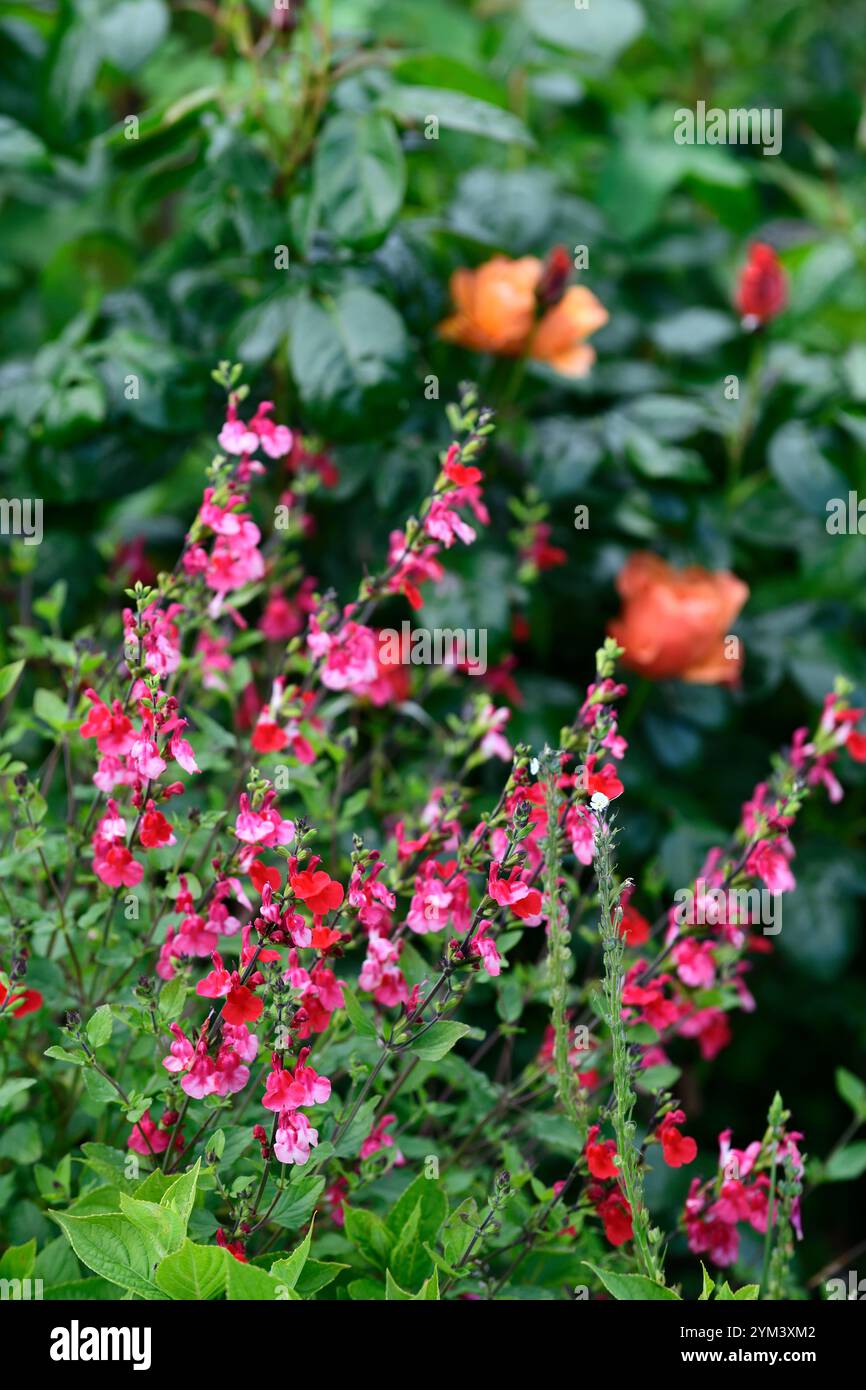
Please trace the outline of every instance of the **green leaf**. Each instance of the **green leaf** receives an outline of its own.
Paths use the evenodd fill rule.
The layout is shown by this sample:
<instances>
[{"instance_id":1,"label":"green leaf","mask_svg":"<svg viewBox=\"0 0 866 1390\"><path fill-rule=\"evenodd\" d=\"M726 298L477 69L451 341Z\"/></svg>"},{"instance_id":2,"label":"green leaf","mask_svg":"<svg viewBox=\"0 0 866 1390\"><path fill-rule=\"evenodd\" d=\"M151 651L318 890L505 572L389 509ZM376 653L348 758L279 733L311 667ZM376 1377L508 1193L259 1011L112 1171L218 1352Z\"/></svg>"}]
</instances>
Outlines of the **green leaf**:
<instances>
[{"instance_id":1,"label":"green leaf","mask_svg":"<svg viewBox=\"0 0 866 1390\"><path fill-rule=\"evenodd\" d=\"M317 300L308 294L300 295L290 334L289 353L290 368L313 425L327 430L329 437L352 435L378 428L383 415L393 411L402 388L408 342L402 319L386 299L364 287L349 287L326 299Z\"/></svg>"},{"instance_id":2,"label":"green leaf","mask_svg":"<svg viewBox=\"0 0 866 1390\"><path fill-rule=\"evenodd\" d=\"M121 1213L135 1228L141 1232L156 1252L159 1259L178 1250L184 1240L186 1224L177 1212L168 1207L121 1193L119 1202Z\"/></svg>"},{"instance_id":3,"label":"green leaf","mask_svg":"<svg viewBox=\"0 0 866 1390\"><path fill-rule=\"evenodd\" d=\"M389 1270L397 1281L410 1288L414 1288L430 1271L431 1263L430 1258L420 1239L419 1230L421 1208L420 1199L404 1223L397 1237L389 1259Z\"/></svg>"},{"instance_id":4,"label":"green leaf","mask_svg":"<svg viewBox=\"0 0 866 1390\"><path fill-rule=\"evenodd\" d=\"M106 1004L99 1007L90 1018L86 1026L87 1037L92 1047L97 1048L105 1044L110 1040L113 1028L113 1019L111 1006Z\"/></svg>"},{"instance_id":5,"label":"green leaf","mask_svg":"<svg viewBox=\"0 0 866 1390\"><path fill-rule=\"evenodd\" d=\"M357 1301L385 1301L385 1285L373 1279L365 1277L351 1281L348 1285L348 1290L350 1298Z\"/></svg>"},{"instance_id":6,"label":"green leaf","mask_svg":"<svg viewBox=\"0 0 866 1390\"><path fill-rule=\"evenodd\" d=\"M715 1284L713 1279L708 1272L701 1260L702 1280L702 1290L698 1301L708 1301L711 1297L715 1288Z\"/></svg>"},{"instance_id":7,"label":"green leaf","mask_svg":"<svg viewBox=\"0 0 866 1390\"><path fill-rule=\"evenodd\" d=\"M830 1156L824 1168L824 1178L829 1181L849 1181L860 1177L866 1170L866 1142L849 1145Z\"/></svg>"},{"instance_id":8,"label":"green leaf","mask_svg":"<svg viewBox=\"0 0 866 1390\"><path fill-rule=\"evenodd\" d=\"M20 660L0 667L0 699L5 698L14 687L24 668L25 664L24 660Z\"/></svg>"},{"instance_id":9,"label":"green leaf","mask_svg":"<svg viewBox=\"0 0 866 1390\"><path fill-rule=\"evenodd\" d=\"M369 1134L379 1102L378 1097L373 1097L361 1105L348 1128L334 1148L334 1154L338 1157L356 1157L364 1140Z\"/></svg>"},{"instance_id":10,"label":"green leaf","mask_svg":"<svg viewBox=\"0 0 866 1390\"><path fill-rule=\"evenodd\" d=\"M23 1279L30 1278L33 1273L35 1265L37 1244L34 1237L25 1244L8 1248L0 1258L0 1279Z\"/></svg>"},{"instance_id":11,"label":"green leaf","mask_svg":"<svg viewBox=\"0 0 866 1390\"><path fill-rule=\"evenodd\" d=\"M39 1127L33 1119L26 1119L0 1130L0 1157L8 1159L19 1165L30 1166L38 1162L42 1155L43 1147Z\"/></svg>"},{"instance_id":12,"label":"green leaf","mask_svg":"<svg viewBox=\"0 0 866 1390\"><path fill-rule=\"evenodd\" d=\"M169 27L169 14L164 0L117 0L105 14L100 15L95 27L95 38L105 57L124 73L131 73L141 66L159 47L166 35Z\"/></svg>"},{"instance_id":13,"label":"green leaf","mask_svg":"<svg viewBox=\"0 0 866 1390\"><path fill-rule=\"evenodd\" d=\"M35 1085L37 1079L20 1077L21 1078L9 1078L0 1085L0 1107L7 1105L15 1096Z\"/></svg>"},{"instance_id":14,"label":"green leaf","mask_svg":"<svg viewBox=\"0 0 866 1390\"><path fill-rule=\"evenodd\" d=\"M442 1230L442 1243L446 1261L453 1267L457 1265L469 1246L479 1222L477 1204L475 1198L466 1198L448 1218Z\"/></svg>"},{"instance_id":15,"label":"green leaf","mask_svg":"<svg viewBox=\"0 0 866 1390\"><path fill-rule=\"evenodd\" d=\"M343 990L346 1012L357 1034L367 1037L377 1037L377 1031L373 1021L362 1008L355 994L348 986L344 986Z\"/></svg>"},{"instance_id":16,"label":"green leaf","mask_svg":"<svg viewBox=\"0 0 866 1390\"><path fill-rule=\"evenodd\" d=\"M124 1216L107 1214L83 1216L51 1213L51 1217L61 1226L78 1258L98 1275L145 1299L161 1299L163 1293L153 1281L152 1270L162 1256L147 1235Z\"/></svg>"},{"instance_id":17,"label":"green leaf","mask_svg":"<svg viewBox=\"0 0 866 1390\"><path fill-rule=\"evenodd\" d=\"M848 484L844 476L824 458L808 426L797 420L789 420L773 434L768 446L767 455L770 470L778 483L791 499L807 514L826 520L828 501L833 498L848 498Z\"/></svg>"},{"instance_id":18,"label":"green leaf","mask_svg":"<svg viewBox=\"0 0 866 1390\"><path fill-rule=\"evenodd\" d=\"M421 1174L411 1182L388 1214L386 1224L393 1236L398 1237L415 1211L419 1212L419 1236L424 1241L433 1244L448 1213L448 1202L446 1194L440 1183Z\"/></svg>"},{"instance_id":19,"label":"green leaf","mask_svg":"<svg viewBox=\"0 0 866 1390\"><path fill-rule=\"evenodd\" d=\"M124 1295L118 1286L102 1278L89 1277L80 1279L62 1281L44 1288L43 1299L52 1301L77 1302L81 1300L98 1301L121 1299Z\"/></svg>"},{"instance_id":20,"label":"green leaf","mask_svg":"<svg viewBox=\"0 0 866 1390\"><path fill-rule=\"evenodd\" d=\"M306 1264L309 1254L315 1222L311 1222L310 1227L304 1240L289 1257L277 1261L271 1266L270 1273L281 1282L286 1284L289 1288L295 1288Z\"/></svg>"},{"instance_id":21,"label":"green leaf","mask_svg":"<svg viewBox=\"0 0 866 1390\"><path fill-rule=\"evenodd\" d=\"M422 1287L417 1294L409 1293L399 1285L393 1277L390 1270L386 1271L385 1297L389 1301L427 1301L439 1299L438 1273L434 1268L433 1273L426 1279Z\"/></svg>"},{"instance_id":22,"label":"green leaf","mask_svg":"<svg viewBox=\"0 0 866 1390\"><path fill-rule=\"evenodd\" d=\"M325 1179L321 1177L308 1176L290 1184L288 1189L280 1199L271 1216L272 1222L287 1230L295 1230L306 1222L312 1213L324 1189Z\"/></svg>"},{"instance_id":23,"label":"green leaf","mask_svg":"<svg viewBox=\"0 0 866 1390\"><path fill-rule=\"evenodd\" d=\"M381 98L379 104L400 120L428 127L432 117L444 128L483 137L502 143L533 147L535 142L530 132L519 118L501 107L451 89L414 85L393 86ZM435 140L431 139L430 148L436 150Z\"/></svg>"},{"instance_id":24,"label":"green leaf","mask_svg":"<svg viewBox=\"0 0 866 1390\"><path fill-rule=\"evenodd\" d=\"M533 35L554 46L597 59L607 66L642 32L645 22L643 11L636 0L602 0L579 9L563 0L523 0L522 13Z\"/></svg>"},{"instance_id":25,"label":"green leaf","mask_svg":"<svg viewBox=\"0 0 866 1390\"><path fill-rule=\"evenodd\" d=\"M109 1183L119 1185L125 1180L125 1166L130 1156L128 1152L95 1142L86 1142L81 1145L85 1166Z\"/></svg>"},{"instance_id":26,"label":"green leaf","mask_svg":"<svg viewBox=\"0 0 866 1390\"><path fill-rule=\"evenodd\" d=\"M351 1266L339 1262L323 1261L308 1258L296 1287L302 1298L310 1298L337 1278L341 1272Z\"/></svg>"},{"instance_id":27,"label":"green leaf","mask_svg":"<svg viewBox=\"0 0 866 1390\"><path fill-rule=\"evenodd\" d=\"M200 1246L187 1239L178 1250L162 1259L155 1274L155 1281L160 1290L172 1299L191 1301L207 1301L222 1295L226 1288L226 1260L232 1258L225 1250L217 1246Z\"/></svg>"},{"instance_id":28,"label":"green leaf","mask_svg":"<svg viewBox=\"0 0 866 1390\"><path fill-rule=\"evenodd\" d=\"M674 1085L681 1074L681 1069L672 1064L659 1064L642 1070L636 1078L636 1083L641 1090L652 1092Z\"/></svg>"},{"instance_id":29,"label":"green leaf","mask_svg":"<svg viewBox=\"0 0 866 1390\"><path fill-rule=\"evenodd\" d=\"M838 1068L835 1074L836 1088L839 1095L851 1108L856 1116L866 1120L866 1083L852 1073L843 1068ZM2 1088L0 1088L0 1095L2 1095Z\"/></svg>"},{"instance_id":30,"label":"green leaf","mask_svg":"<svg viewBox=\"0 0 866 1390\"><path fill-rule=\"evenodd\" d=\"M159 1013L166 1022L171 1023L178 1019L182 1013L189 990L189 986L182 976L177 976L163 985L159 993Z\"/></svg>"},{"instance_id":31,"label":"green leaf","mask_svg":"<svg viewBox=\"0 0 866 1390\"><path fill-rule=\"evenodd\" d=\"M326 231L342 244L358 249L370 250L381 243L398 215L405 195L406 175L404 157L392 120L380 112L360 112L353 110L338 113L327 121L319 135L313 165L313 194L316 211Z\"/></svg>"},{"instance_id":32,"label":"green leaf","mask_svg":"<svg viewBox=\"0 0 866 1390\"><path fill-rule=\"evenodd\" d=\"M53 1059L63 1061L78 1066L82 1066L87 1065L89 1060L86 1053L82 1050L70 1051L58 1045L53 1045L44 1051L44 1055Z\"/></svg>"},{"instance_id":33,"label":"green leaf","mask_svg":"<svg viewBox=\"0 0 866 1390\"><path fill-rule=\"evenodd\" d=\"M610 1294L619 1301L681 1301L674 1291L642 1275L621 1274L601 1269L587 1261L583 1261L584 1265L590 1268Z\"/></svg>"},{"instance_id":34,"label":"green leaf","mask_svg":"<svg viewBox=\"0 0 866 1390\"><path fill-rule=\"evenodd\" d=\"M435 1023L416 1040L411 1043L409 1050L417 1056L426 1061L438 1061L449 1053L460 1039L470 1031L469 1026L461 1023L445 1021Z\"/></svg>"},{"instance_id":35,"label":"green leaf","mask_svg":"<svg viewBox=\"0 0 866 1390\"><path fill-rule=\"evenodd\" d=\"M299 1301L299 1295L280 1280L273 1278L268 1272L253 1265L242 1263L226 1252L227 1257L226 1266L226 1296L229 1301Z\"/></svg>"},{"instance_id":36,"label":"green leaf","mask_svg":"<svg viewBox=\"0 0 866 1390\"><path fill-rule=\"evenodd\" d=\"M368 1262L378 1269L385 1270L394 1240L393 1235L381 1218L369 1211L353 1208L347 1205L344 1208L344 1234L349 1241Z\"/></svg>"},{"instance_id":37,"label":"green leaf","mask_svg":"<svg viewBox=\"0 0 866 1390\"><path fill-rule=\"evenodd\" d=\"M700 357L713 352L736 336L737 325L731 316L715 309L695 307L683 310L657 322L651 329L651 337L660 350L671 355Z\"/></svg>"},{"instance_id":38,"label":"green leaf","mask_svg":"<svg viewBox=\"0 0 866 1390\"><path fill-rule=\"evenodd\" d=\"M161 1206L169 1208L176 1212L183 1224L185 1231L194 1205L197 1185L201 1167L201 1158L199 1158L193 1167L173 1180L159 1199Z\"/></svg>"}]
</instances>

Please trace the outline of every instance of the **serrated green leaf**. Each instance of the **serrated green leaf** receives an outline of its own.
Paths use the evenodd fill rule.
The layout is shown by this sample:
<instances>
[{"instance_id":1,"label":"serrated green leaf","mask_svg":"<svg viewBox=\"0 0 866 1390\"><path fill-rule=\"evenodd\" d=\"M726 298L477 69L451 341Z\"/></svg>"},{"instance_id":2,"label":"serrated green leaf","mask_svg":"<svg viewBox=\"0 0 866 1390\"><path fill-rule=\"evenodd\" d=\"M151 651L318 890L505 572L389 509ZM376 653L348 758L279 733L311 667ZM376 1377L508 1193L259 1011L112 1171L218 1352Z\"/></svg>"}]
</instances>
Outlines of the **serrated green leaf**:
<instances>
[{"instance_id":1,"label":"serrated green leaf","mask_svg":"<svg viewBox=\"0 0 866 1390\"><path fill-rule=\"evenodd\" d=\"M590 1268L613 1298L619 1301L681 1301L674 1291L642 1275L622 1274L600 1269L589 1261L583 1261L584 1266Z\"/></svg>"}]
</instances>

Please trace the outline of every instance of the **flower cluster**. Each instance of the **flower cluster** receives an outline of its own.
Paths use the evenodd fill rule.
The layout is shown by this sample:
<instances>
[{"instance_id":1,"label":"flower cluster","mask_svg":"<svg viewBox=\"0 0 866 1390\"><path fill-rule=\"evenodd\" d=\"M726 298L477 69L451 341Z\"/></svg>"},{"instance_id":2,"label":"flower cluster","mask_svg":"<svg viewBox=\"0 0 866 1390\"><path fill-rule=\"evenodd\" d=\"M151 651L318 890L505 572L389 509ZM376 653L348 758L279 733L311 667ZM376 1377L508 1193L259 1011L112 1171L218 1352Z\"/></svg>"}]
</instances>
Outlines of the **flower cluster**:
<instances>
[{"instance_id":1,"label":"flower cluster","mask_svg":"<svg viewBox=\"0 0 866 1390\"><path fill-rule=\"evenodd\" d=\"M309 1049L302 1049L293 1070L284 1067L282 1058L278 1053L272 1056L272 1068L267 1078L262 1104L267 1109L278 1113L273 1143L274 1153L279 1162L286 1164L305 1164L309 1158L311 1147L318 1145L318 1133L300 1107L320 1105L327 1101L331 1093L331 1083L327 1078L319 1075L307 1063Z\"/></svg>"},{"instance_id":2,"label":"flower cluster","mask_svg":"<svg viewBox=\"0 0 866 1390\"><path fill-rule=\"evenodd\" d=\"M802 1175L803 1161L797 1143L804 1137L798 1132L784 1132L779 1139L771 1137L762 1142L755 1141L742 1150L731 1147L731 1130L726 1130L719 1136L719 1167L715 1177L703 1183L693 1178L685 1205L684 1220L690 1249L697 1255L706 1255L719 1267L734 1265L739 1253L740 1227L745 1224L762 1234L766 1232L769 1216L771 1182L773 1171L787 1160L795 1174ZM795 1198L791 1210L791 1223L798 1238L802 1238L799 1201Z\"/></svg>"}]
</instances>

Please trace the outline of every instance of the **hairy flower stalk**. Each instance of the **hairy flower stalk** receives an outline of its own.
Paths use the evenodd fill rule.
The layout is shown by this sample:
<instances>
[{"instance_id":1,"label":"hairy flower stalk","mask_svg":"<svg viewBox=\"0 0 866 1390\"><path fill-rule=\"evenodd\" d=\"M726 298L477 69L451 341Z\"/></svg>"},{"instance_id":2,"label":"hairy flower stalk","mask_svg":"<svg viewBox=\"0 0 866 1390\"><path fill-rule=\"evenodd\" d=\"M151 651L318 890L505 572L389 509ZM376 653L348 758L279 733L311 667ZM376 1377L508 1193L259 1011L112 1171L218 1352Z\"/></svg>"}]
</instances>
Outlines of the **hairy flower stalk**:
<instances>
[{"instance_id":1,"label":"hairy flower stalk","mask_svg":"<svg viewBox=\"0 0 866 1390\"><path fill-rule=\"evenodd\" d=\"M768 1114L768 1133L764 1141L770 1145L771 1167L760 1296L769 1301L783 1300L786 1296L794 1251L795 1216L802 1187L803 1155L792 1153L789 1145L785 1144L785 1127L791 1113L783 1107L782 1097L776 1092Z\"/></svg>"},{"instance_id":2,"label":"hairy flower stalk","mask_svg":"<svg viewBox=\"0 0 866 1390\"><path fill-rule=\"evenodd\" d=\"M610 1033L613 1089L613 1114L618 1172L631 1212L635 1252L640 1272L657 1283L664 1283L661 1255L657 1248L658 1232L650 1226L650 1218L643 1199L643 1180L639 1147L635 1142L636 1126L632 1117L636 1099L632 1085L630 1057L622 1011L625 942L620 927L623 917L619 890L614 886L615 864L612 856L617 834L604 806L598 812L594 846L599 895L599 927L603 949L604 969L602 1010Z\"/></svg>"},{"instance_id":3,"label":"hairy flower stalk","mask_svg":"<svg viewBox=\"0 0 866 1390\"><path fill-rule=\"evenodd\" d=\"M551 1019L554 1032L553 1052L556 1078L556 1097L578 1132L578 1142L581 1146L585 1137L578 1081L569 1058L570 1050L568 1007L568 988L573 966L571 949L569 916L560 894L559 882L561 863L559 820L562 800L557 781L560 770L560 755L546 748L539 765L544 777L547 833L544 845L544 891L548 925L548 975L550 982Z\"/></svg>"}]
</instances>

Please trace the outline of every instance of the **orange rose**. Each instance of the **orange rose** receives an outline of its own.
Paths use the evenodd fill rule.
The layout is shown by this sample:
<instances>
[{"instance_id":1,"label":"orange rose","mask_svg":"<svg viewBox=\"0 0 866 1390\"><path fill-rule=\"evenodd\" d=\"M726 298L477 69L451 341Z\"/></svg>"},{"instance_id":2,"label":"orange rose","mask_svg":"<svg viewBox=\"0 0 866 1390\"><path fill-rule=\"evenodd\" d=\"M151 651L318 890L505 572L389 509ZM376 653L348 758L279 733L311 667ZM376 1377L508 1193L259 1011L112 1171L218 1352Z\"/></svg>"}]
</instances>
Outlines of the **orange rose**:
<instances>
[{"instance_id":1,"label":"orange rose","mask_svg":"<svg viewBox=\"0 0 866 1390\"><path fill-rule=\"evenodd\" d=\"M566 290L560 301L546 312L531 339L529 354L532 358L545 361L561 374L574 378L585 376L595 361L596 353L583 340L606 324L609 316L603 305L589 289L583 286L572 286Z\"/></svg>"},{"instance_id":2,"label":"orange rose","mask_svg":"<svg viewBox=\"0 0 866 1390\"><path fill-rule=\"evenodd\" d=\"M632 553L617 579L617 589L624 602L621 615L609 625L609 633L625 651L622 664L651 679L677 678L690 682L708 684L734 683L738 678L743 664L740 656L728 657L725 652L725 637L749 595L748 586L730 572L711 572L697 566L678 571L652 552Z\"/></svg>"},{"instance_id":3,"label":"orange rose","mask_svg":"<svg viewBox=\"0 0 866 1390\"><path fill-rule=\"evenodd\" d=\"M548 362L554 369L572 378L586 375L595 359L595 353L583 340L607 322L608 314L593 293L583 286L572 286L536 321L539 308L538 293L545 265L534 256L512 260L498 255L475 270L460 269L452 275L450 286L456 313L439 326L439 335L466 348L508 356L525 354L534 359Z\"/></svg>"},{"instance_id":4,"label":"orange rose","mask_svg":"<svg viewBox=\"0 0 866 1390\"><path fill-rule=\"evenodd\" d=\"M442 337L474 350L514 356L522 352L533 327L536 307L535 288L540 277L542 265L537 258L527 256L515 261L498 255L475 270L461 269L452 274L450 286L456 313L440 325L439 332Z\"/></svg>"}]
</instances>

